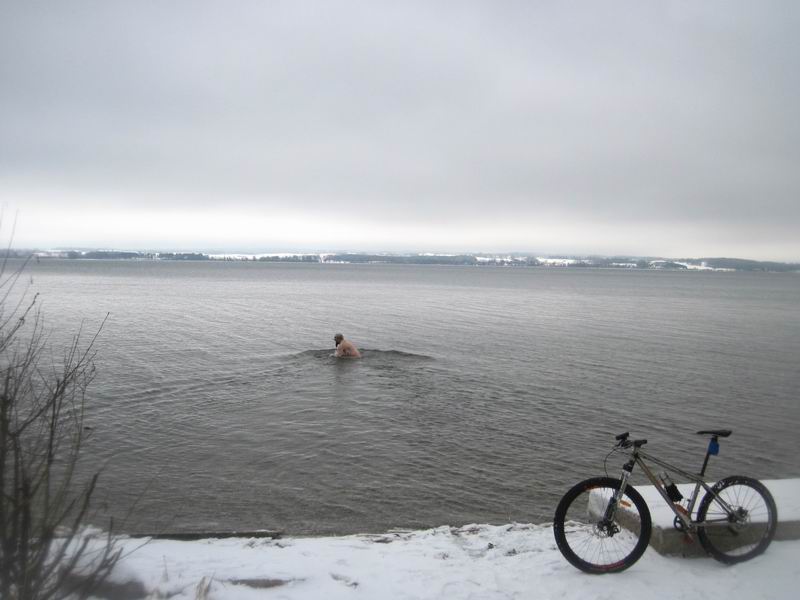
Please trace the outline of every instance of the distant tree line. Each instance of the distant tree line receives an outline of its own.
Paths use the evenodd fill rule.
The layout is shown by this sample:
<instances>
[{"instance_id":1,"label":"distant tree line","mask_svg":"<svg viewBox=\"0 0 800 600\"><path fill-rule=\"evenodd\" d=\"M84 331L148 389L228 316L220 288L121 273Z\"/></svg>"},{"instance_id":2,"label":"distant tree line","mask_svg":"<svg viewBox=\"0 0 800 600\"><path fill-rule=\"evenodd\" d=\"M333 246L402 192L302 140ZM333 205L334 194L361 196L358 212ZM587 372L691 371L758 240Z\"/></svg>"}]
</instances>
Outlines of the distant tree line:
<instances>
[{"instance_id":1,"label":"distant tree line","mask_svg":"<svg viewBox=\"0 0 800 600\"><path fill-rule=\"evenodd\" d=\"M699 259L678 259L689 264L705 264L705 266L713 268L730 269L741 271L762 271L785 272L793 272L800 271L800 264L768 261L758 261L745 259L727 258L701 258Z\"/></svg>"},{"instance_id":2,"label":"distant tree line","mask_svg":"<svg viewBox=\"0 0 800 600\"><path fill-rule=\"evenodd\" d=\"M358 264L369 263L396 264L425 264L448 265L475 265L479 263L478 259L474 256L466 255L391 255L346 253L329 255L325 257L325 262L342 262Z\"/></svg>"},{"instance_id":3,"label":"distant tree line","mask_svg":"<svg viewBox=\"0 0 800 600\"><path fill-rule=\"evenodd\" d=\"M208 255L200 253L158 253L157 258L161 260L172 260L195 261L211 260Z\"/></svg>"},{"instance_id":4,"label":"distant tree line","mask_svg":"<svg viewBox=\"0 0 800 600\"><path fill-rule=\"evenodd\" d=\"M146 258L152 258L152 255L144 255L140 252L120 251L88 251L84 252L70 251L66 253L66 257L72 259L109 259L120 260Z\"/></svg>"},{"instance_id":5,"label":"distant tree line","mask_svg":"<svg viewBox=\"0 0 800 600\"><path fill-rule=\"evenodd\" d=\"M262 256L257 259L260 262L290 262L295 263L299 262L306 263L316 263L320 262L320 256L315 254L310 254L306 255L291 255L285 256L281 255L267 256Z\"/></svg>"},{"instance_id":6,"label":"distant tree line","mask_svg":"<svg viewBox=\"0 0 800 600\"><path fill-rule=\"evenodd\" d=\"M26 259L31 257L33 251L26 250L0 249L0 258L15 258Z\"/></svg>"},{"instance_id":7,"label":"distant tree line","mask_svg":"<svg viewBox=\"0 0 800 600\"><path fill-rule=\"evenodd\" d=\"M800 264L730 258L702 258L668 259L648 257L615 256L561 257L557 259L540 261L535 257L522 255L494 256L464 254L452 255L422 254L379 254L357 253L244 256L213 257L205 253L191 252L163 252L153 253L130 251L111 251L103 250L81 251L38 252L30 250L0 249L0 257L25 259L35 255L37 259L58 258L77 259L207 261L211 260L298 263L399 264L476 266L551 267L584 268L618 268L686 270L687 265L717 269L730 269L741 271L800 272Z\"/></svg>"}]
</instances>

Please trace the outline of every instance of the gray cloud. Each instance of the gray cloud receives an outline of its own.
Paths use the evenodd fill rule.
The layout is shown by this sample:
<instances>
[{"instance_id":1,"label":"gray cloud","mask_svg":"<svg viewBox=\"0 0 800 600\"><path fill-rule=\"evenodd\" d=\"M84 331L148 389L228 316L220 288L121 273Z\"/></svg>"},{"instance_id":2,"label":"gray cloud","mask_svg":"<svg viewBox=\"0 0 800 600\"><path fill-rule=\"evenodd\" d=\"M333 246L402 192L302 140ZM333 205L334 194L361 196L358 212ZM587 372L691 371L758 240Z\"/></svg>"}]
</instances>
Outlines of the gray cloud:
<instances>
[{"instance_id":1,"label":"gray cloud","mask_svg":"<svg viewBox=\"0 0 800 600\"><path fill-rule=\"evenodd\" d=\"M64 207L57 190L67 191L75 210L109 211L135 205L143 209L230 210L246 213L288 209L315 219L334 213L343 221L402 224L432 232L450 222L473 224L472 235L480 236L480 223L562 223L575 248L584 236L576 224L599 225L616 240L637 228L663 232L651 251L691 229L687 252L705 240L710 250L800 259L794 226L800 216L800 123L795 116L800 102L800 8L795 2L620 3L480 2L469 3L293 2L187 2L132 2L4 3L0 17L0 189L39 215L52 202ZM480 240L463 239L464 247L479 248ZM535 244L536 240L512 239L509 245Z\"/></svg>"}]
</instances>

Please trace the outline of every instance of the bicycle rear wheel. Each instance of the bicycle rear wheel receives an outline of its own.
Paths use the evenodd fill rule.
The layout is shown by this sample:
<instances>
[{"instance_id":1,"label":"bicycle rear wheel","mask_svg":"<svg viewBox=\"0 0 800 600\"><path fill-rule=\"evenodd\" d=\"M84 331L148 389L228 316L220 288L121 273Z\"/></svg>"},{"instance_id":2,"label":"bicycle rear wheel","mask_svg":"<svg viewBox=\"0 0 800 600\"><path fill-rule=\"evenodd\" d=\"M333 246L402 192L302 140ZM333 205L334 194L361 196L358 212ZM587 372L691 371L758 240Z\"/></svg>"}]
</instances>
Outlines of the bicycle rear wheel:
<instances>
[{"instance_id":1,"label":"bicycle rear wheel","mask_svg":"<svg viewBox=\"0 0 800 600\"><path fill-rule=\"evenodd\" d=\"M646 550L651 534L651 518L647 505L639 493L632 486L627 486L611 521L605 518L606 509L620 485L619 480L606 477L599 477L586 480L576 485L565 494L556 510L554 522L554 533L557 545L562 554L573 566L588 573L598 574L623 571L635 563Z\"/></svg>"},{"instance_id":2,"label":"bicycle rear wheel","mask_svg":"<svg viewBox=\"0 0 800 600\"><path fill-rule=\"evenodd\" d=\"M698 507L698 536L702 546L712 557L724 563L731 564L746 561L764 552L771 542L777 526L777 509L773 498L765 486L757 480L742 476L732 476L720 480L713 488L713 492L707 492ZM733 509L732 514L725 510L717 498L721 499Z\"/></svg>"}]
</instances>

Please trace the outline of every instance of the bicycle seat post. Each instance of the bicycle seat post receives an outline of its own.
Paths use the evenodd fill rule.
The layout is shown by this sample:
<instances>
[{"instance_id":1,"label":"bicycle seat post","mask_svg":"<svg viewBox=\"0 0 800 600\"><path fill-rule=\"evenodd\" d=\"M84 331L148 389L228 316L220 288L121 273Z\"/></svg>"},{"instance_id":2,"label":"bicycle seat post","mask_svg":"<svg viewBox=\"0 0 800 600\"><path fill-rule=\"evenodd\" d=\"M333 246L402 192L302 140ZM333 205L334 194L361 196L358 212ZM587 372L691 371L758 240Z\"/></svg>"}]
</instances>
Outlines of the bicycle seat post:
<instances>
[{"instance_id":1,"label":"bicycle seat post","mask_svg":"<svg viewBox=\"0 0 800 600\"><path fill-rule=\"evenodd\" d=\"M718 454L719 450L718 436L713 435L709 443L702 467L699 474L702 478L704 476L711 454L715 455Z\"/></svg>"},{"instance_id":2,"label":"bicycle seat post","mask_svg":"<svg viewBox=\"0 0 800 600\"><path fill-rule=\"evenodd\" d=\"M732 431L727 429L717 429L713 430L705 430L696 432L699 435L711 435L707 451L702 468L699 474L702 478L704 475L711 455L717 455L719 452L719 437L729 437L732 433Z\"/></svg>"}]
</instances>

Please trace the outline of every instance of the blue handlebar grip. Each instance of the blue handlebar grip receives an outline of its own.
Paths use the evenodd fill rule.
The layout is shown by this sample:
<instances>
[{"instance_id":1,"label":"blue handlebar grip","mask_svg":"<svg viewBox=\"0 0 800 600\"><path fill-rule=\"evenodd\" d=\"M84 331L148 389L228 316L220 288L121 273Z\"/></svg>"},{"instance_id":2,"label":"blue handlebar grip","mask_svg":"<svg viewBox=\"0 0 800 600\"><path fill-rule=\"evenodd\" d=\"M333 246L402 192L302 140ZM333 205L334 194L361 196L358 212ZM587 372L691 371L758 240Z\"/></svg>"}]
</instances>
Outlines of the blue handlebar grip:
<instances>
[{"instance_id":1,"label":"blue handlebar grip","mask_svg":"<svg viewBox=\"0 0 800 600\"><path fill-rule=\"evenodd\" d=\"M712 439L709 444L708 451L709 455L718 455L719 453L719 445L718 441Z\"/></svg>"}]
</instances>

